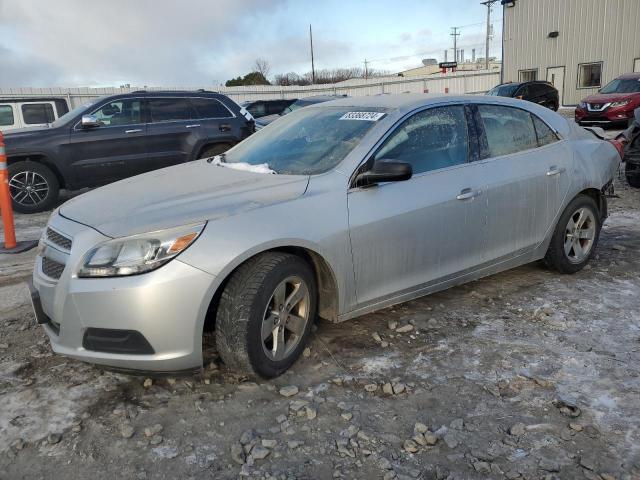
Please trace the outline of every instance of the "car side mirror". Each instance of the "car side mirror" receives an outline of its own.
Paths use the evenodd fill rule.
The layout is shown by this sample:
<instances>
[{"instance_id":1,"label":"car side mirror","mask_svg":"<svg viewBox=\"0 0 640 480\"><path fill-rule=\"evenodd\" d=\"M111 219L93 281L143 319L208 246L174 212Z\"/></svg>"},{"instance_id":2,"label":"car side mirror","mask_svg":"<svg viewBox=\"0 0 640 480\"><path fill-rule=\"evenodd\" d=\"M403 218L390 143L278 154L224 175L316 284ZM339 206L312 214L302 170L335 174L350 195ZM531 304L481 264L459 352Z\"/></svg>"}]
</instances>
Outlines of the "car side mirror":
<instances>
[{"instance_id":1,"label":"car side mirror","mask_svg":"<svg viewBox=\"0 0 640 480\"><path fill-rule=\"evenodd\" d=\"M81 121L81 126L84 128L90 128L97 127L101 125L101 122L93 115L83 115Z\"/></svg>"},{"instance_id":2,"label":"car side mirror","mask_svg":"<svg viewBox=\"0 0 640 480\"><path fill-rule=\"evenodd\" d=\"M404 181L412 178L412 167L410 163L388 159L382 159L374 162L371 168L358 174L355 179L354 186L359 187L363 187L375 185L379 183L388 182Z\"/></svg>"}]
</instances>

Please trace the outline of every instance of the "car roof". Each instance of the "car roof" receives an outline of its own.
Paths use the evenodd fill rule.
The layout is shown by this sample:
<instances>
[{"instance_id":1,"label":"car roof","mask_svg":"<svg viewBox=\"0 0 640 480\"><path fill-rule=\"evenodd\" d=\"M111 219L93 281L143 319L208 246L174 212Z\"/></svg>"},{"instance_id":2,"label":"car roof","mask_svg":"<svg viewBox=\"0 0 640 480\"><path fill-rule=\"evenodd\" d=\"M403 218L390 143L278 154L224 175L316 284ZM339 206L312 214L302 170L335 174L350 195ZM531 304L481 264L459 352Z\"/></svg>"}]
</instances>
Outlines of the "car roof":
<instances>
[{"instance_id":1,"label":"car roof","mask_svg":"<svg viewBox=\"0 0 640 480\"><path fill-rule=\"evenodd\" d=\"M633 72L635 73L630 73L624 74L616 78L619 79L640 79L640 72Z\"/></svg>"},{"instance_id":2,"label":"car roof","mask_svg":"<svg viewBox=\"0 0 640 480\"><path fill-rule=\"evenodd\" d=\"M327 106L361 107L410 110L431 104L446 102L486 102L488 97L475 95L428 94L414 93L404 93L402 94L383 94L370 96L350 97L338 99L316 106L310 106L310 108L319 108ZM503 99L505 104L512 104L516 101L507 97L495 97ZM521 106L521 102L516 104Z\"/></svg>"}]
</instances>

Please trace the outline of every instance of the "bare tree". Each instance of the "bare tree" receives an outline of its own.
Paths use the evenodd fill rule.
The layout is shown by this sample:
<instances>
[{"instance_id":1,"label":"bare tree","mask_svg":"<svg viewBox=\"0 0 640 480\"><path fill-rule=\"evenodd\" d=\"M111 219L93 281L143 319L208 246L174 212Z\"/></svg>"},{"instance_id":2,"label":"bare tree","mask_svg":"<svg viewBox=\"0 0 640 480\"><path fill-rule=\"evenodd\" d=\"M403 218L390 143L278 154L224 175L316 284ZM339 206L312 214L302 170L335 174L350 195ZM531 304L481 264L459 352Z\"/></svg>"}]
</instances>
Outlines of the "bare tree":
<instances>
[{"instance_id":1,"label":"bare tree","mask_svg":"<svg viewBox=\"0 0 640 480\"><path fill-rule=\"evenodd\" d=\"M254 63L253 70L260 73L266 78L267 78L270 72L270 65L268 61L262 58L257 58Z\"/></svg>"}]
</instances>

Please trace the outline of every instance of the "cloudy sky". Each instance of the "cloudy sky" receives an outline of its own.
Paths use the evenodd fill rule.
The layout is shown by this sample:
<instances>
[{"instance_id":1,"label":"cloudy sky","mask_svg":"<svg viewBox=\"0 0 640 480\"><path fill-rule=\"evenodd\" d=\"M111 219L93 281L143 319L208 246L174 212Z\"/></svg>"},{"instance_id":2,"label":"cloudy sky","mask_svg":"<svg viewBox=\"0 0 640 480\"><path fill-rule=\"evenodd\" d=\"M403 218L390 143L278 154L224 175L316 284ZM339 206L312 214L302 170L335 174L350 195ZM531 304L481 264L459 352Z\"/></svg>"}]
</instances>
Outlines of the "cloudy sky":
<instances>
[{"instance_id":1,"label":"cloudy sky","mask_svg":"<svg viewBox=\"0 0 640 480\"><path fill-rule=\"evenodd\" d=\"M303 73L310 70L308 35L309 23L313 25L316 69L362 66L365 58L371 62L369 67L395 72L420 65L420 59L427 57L442 57L444 48L451 48L450 26L462 26L458 43L468 58L475 47L478 56L483 56L486 8L477 0L186 0L0 0L0 86L118 86L125 83L137 86L202 86L224 83L227 79L248 73L257 57L265 58L271 66L271 75L292 71ZM494 13L496 38L492 42L491 55L500 55L501 7L496 7Z\"/></svg>"}]
</instances>

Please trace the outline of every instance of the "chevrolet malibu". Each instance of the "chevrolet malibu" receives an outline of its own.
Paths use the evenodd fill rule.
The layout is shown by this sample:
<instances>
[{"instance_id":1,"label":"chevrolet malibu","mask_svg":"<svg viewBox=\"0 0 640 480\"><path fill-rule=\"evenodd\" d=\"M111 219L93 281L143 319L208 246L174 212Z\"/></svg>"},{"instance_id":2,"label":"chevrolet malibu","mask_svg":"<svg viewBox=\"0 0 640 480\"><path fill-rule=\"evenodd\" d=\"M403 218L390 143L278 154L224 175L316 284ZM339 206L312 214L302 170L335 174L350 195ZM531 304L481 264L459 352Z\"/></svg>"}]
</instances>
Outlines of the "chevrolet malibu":
<instances>
[{"instance_id":1,"label":"chevrolet malibu","mask_svg":"<svg viewBox=\"0 0 640 480\"><path fill-rule=\"evenodd\" d=\"M162 372L191 371L201 368L203 333L214 329L218 352L227 366L251 374L273 378L289 368L304 348L316 317L338 322L539 259L561 274L582 270L594 252L607 210L606 195L621 159L615 146L543 107L514 99L469 96L404 95L339 99L294 111L231 149L226 154L133 177L76 197L54 211L43 234L33 274L32 298L37 320L44 326L55 352L117 369Z\"/></svg>"}]
</instances>

